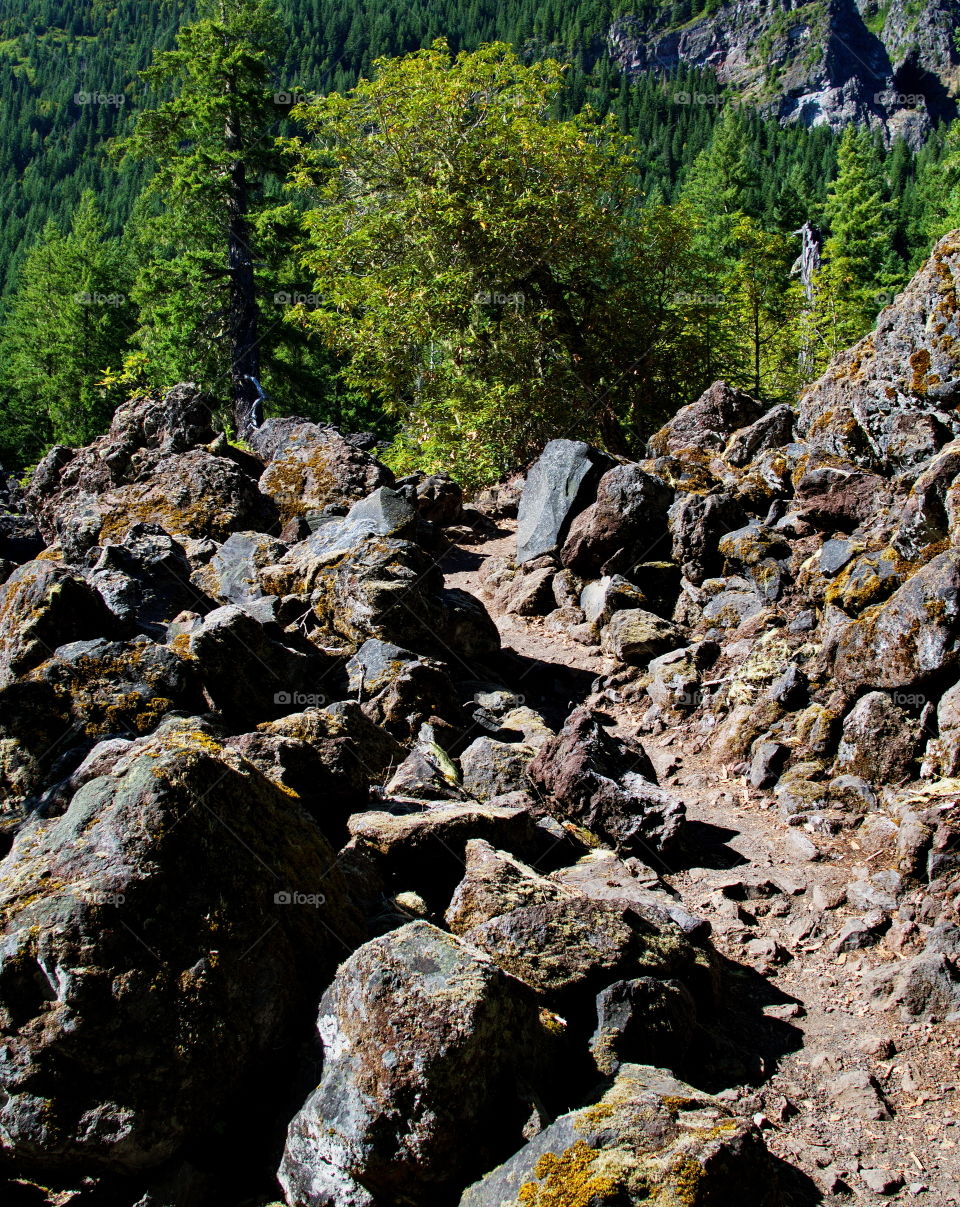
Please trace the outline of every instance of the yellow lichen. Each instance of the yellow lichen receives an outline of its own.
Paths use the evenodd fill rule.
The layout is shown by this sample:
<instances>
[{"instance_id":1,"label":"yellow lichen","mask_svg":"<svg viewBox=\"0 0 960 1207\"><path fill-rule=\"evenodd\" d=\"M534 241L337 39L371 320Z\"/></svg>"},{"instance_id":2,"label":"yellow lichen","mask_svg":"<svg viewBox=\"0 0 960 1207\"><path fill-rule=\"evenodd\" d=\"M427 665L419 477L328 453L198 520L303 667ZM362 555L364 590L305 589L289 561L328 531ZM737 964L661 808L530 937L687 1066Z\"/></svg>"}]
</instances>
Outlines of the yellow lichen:
<instances>
[{"instance_id":1,"label":"yellow lichen","mask_svg":"<svg viewBox=\"0 0 960 1207\"><path fill-rule=\"evenodd\" d=\"M535 1180L522 1184L516 1200L525 1207L590 1207L591 1203L609 1196L618 1189L618 1179L610 1174L595 1171L593 1166L598 1154L583 1140L578 1140L561 1154L546 1153L539 1158L534 1168Z\"/></svg>"}]
</instances>

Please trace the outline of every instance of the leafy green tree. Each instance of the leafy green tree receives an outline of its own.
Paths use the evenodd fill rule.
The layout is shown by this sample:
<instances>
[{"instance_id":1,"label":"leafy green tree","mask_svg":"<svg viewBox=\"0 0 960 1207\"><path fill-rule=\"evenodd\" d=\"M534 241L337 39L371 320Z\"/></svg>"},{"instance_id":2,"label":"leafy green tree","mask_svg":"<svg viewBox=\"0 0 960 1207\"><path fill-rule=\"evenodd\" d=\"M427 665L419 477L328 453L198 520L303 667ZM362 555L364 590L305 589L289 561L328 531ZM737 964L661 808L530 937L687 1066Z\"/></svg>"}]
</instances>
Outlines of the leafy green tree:
<instances>
[{"instance_id":1,"label":"leafy green tree","mask_svg":"<svg viewBox=\"0 0 960 1207\"><path fill-rule=\"evenodd\" d=\"M138 116L132 135L120 144L125 155L155 165L147 193L161 203L151 211L144 203L139 240L155 249L137 280L136 295L142 314L142 344L158 375L168 377L197 376L215 390L228 380L237 433L244 437L259 423L262 414L261 347L263 335L257 254L271 222L291 219L287 208L281 212L266 194L270 175L276 167L275 129L282 114L271 81L271 58L279 49L280 25L267 0L201 0L198 20L180 29L174 50L161 52L143 76L152 85L173 95Z\"/></svg>"},{"instance_id":2,"label":"leafy green tree","mask_svg":"<svg viewBox=\"0 0 960 1207\"><path fill-rule=\"evenodd\" d=\"M600 125L587 114L561 122L548 119L564 70L552 60L525 67L505 44L453 56L440 40L426 51L376 64L376 76L345 95L330 95L297 111L313 138L293 141L296 187L314 189L314 203L305 216L304 263L314 277L315 309L300 308L297 318L348 361L347 379L404 416L405 426L395 450L398 464L451 467L466 480L492 477L528 457L545 438L572 432L623 451L699 383L690 380L691 347L681 353L684 337L697 341L696 325L670 304L672 296L690 283L693 259L686 223L663 210L643 210L636 197L634 159L611 121Z\"/></svg>"},{"instance_id":3,"label":"leafy green tree","mask_svg":"<svg viewBox=\"0 0 960 1207\"><path fill-rule=\"evenodd\" d=\"M51 441L69 444L85 443L107 428L116 399L99 383L107 367L121 359L133 328L128 261L120 240L109 237L92 192L82 198L66 235L50 222L25 258L20 271L17 292L0 334L0 358L4 383L4 457L21 462L32 460Z\"/></svg>"}]
</instances>

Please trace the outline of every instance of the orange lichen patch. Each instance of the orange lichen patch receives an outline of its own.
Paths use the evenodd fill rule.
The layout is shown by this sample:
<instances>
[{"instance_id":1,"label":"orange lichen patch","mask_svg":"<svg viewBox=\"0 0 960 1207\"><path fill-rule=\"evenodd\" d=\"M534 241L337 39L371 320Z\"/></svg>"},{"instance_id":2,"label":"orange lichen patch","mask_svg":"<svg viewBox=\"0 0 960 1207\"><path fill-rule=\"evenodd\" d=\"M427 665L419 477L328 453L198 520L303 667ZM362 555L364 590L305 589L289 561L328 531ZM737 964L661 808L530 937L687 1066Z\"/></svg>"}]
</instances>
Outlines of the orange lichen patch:
<instances>
[{"instance_id":1,"label":"orange lichen patch","mask_svg":"<svg viewBox=\"0 0 960 1207\"><path fill-rule=\"evenodd\" d=\"M916 349L910 356L909 361L912 370L911 389L914 393L922 395L926 392L931 364L931 358L929 350L925 348Z\"/></svg>"}]
</instances>

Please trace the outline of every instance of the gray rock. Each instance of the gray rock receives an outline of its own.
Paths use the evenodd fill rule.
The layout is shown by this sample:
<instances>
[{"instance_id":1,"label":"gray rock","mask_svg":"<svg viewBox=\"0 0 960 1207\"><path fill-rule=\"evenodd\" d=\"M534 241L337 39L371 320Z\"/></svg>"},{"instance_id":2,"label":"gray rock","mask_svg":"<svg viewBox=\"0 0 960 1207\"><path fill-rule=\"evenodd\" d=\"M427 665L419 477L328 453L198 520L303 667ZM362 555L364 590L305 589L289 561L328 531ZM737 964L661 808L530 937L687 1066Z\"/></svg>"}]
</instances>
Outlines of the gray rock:
<instances>
[{"instance_id":1,"label":"gray rock","mask_svg":"<svg viewBox=\"0 0 960 1207\"><path fill-rule=\"evenodd\" d=\"M724 458L731 464L739 467L747 465L763 452L791 443L794 418L794 409L785 403L774 407L747 427L740 429L730 438L724 451Z\"/></svg>"},{"instance_id":2,"label":"gray rock","mask_svg":"<svg viewBox=\"0 0 960 1207\"><path fill-rule=\"evenodd\" d=\"M400 1200L435 1201L516 1147L529 1108L519 1088L535 1069L544 1040L531 996L483 954L425 922L418 920L364 945L342 965L320 1004L316 1030L323 1044L324 1062L320 1083L291 1122L278 1176L288 1201L307 1207L338 1207Z\"/></svg>"},{"instance_id":3,"label":"gray rock","mask_svg":"<svg viewBox=\"0 0 960 1207\"><path fill-rule=\"evenodd\" d=\"M460 756L463 791L472 798L484 802L509 792L523 790L528 788L527 769L536 752L531 746L502 742L486 737L481 737L474 740Z\"/></svg>"},{"instance_id":4,"label":"gray rock","mask_svg":"<svg viewBox=\"0 0 960 1207\"><path fill-rule=\"evenodd\" d=\"M599 993L596 1001L597 1027L590 1041L591 1054L601 1073L613 1074L625 1063L648 1063L655 1060L659 1067L673 1068L681 1061L689 1047L696 1022L696 1005L690 992L678 981L660 981L647 976L613 983Z\"/></svg>"},{"instance_id":5,"label":"gray rock","mask_svg":"<svg viewBox=\"0 0 960 1207\"><path fill-rule=\"evenodd\" d=\"M649 453L653 457L692 450L719 452L723 450L729 436L757 420L763 413L763 404L722 381L716 381L696 401L680 409L674 417L649 440Z\"/></svg>"},{"instance_id":6,"label":"gray rock","mask_svg":"<svg viewBox=\"0 0 960 1207\"><path fill-rule=\"evenodd\" d=\"M767 788L775 783L790 753L789 747L777 741L762 741L756 745L752 754L747 780L751 787L759 789Z\"/></svg>"},{"instance_id":7,"label":"gray rock","mask_svg":"<svg viewBox=\"0 0 960 1207\"><path fill-rule=\"evenodd\" d=\"M677 625L641 608L627 608L615 612L601 632L601 648L606 656L631 665L646 665L655 657L684 644L684 633Z\"/></svg>"},{"instance_id":8,"label":"gray rock","mask_svg":"<svg viewBox=\"0 0 960 1207\"><path fill-rule=\"evenodd\" d=\"M250 611L263 621L267 618L261 602L267 597L258 580L259 570L278 561L286 554L286 547L283 543L263 534L254 532L238 532L230 535L207 563L193 574L192 582L207 595L222 604L234 604Z\"/></svg>"},{"instance_id":9,"label":"gray rock","mask_svg":"<svg viewBox=\"0 0 960 1207\"><path fill-rule=\"evenodd\" d=\"M596 500L573 520L562 549L562 564L586 579L598 575L611 558L623 554L634 564L662 555L656 551L668 536L667 513L673 493L667 484L634 464L616 466L603 475L598 486Z\"/></svg>"},{"instance_id":10,"label":"gray rock","mask_svg":"<svg viewBox=\"0 0 960 1207\"><path fill-rule=\"evenodd\" d=\"M638 608L646 602L646 597L640 589L621 576L617 575L611 576L607 575L585 586L579 597L579 605L582 610L587 623L601 626L607 623L615 611L630 608Z\"/></svg>"},{"instance_id":11,"label":"gray rock","mask_svg":"<svg viewBox=\"0 0 960 1207\"><path fill-rule=\"evenodd\" d=\"M835 769L839 775L852 775L870 779L879 784L897 783L909 775L920 739L920 723L910 716L883 692L871 692L860 699L843 721L842 737L838 748Z\"/></svg>"},{"instance_id":12,"label":"gray rock","mask_svg":"<svg viewBox=\"0 0 960 1207\"><path fill-rule=\"evenodd\" d=\"M819 567L822 573L831 577L837 574L853 557L859 550L859 546L848 540L832 539L824 542L819 555Z\"/></svg>"},{"instance_id":13,"label":"gray rock","mask_svg":"<svg viewBox=\"0 0 960 1207\"><path fill-rule=\"evenodd\" d=\"M519 504L517 535L517 563L521 564L560 547L574 517L591 502L602 474L610 465L609 458L582 441L554 440L547 444L538 460L528 473Z\"/></svg>"},{"instance_id":14,"label":"gray rock","mask_svg":"<svg viewBox=\"0 0 960 1207\"><path fill-rule=\"evenodd\" d=\"M748 1121L735 1116L717 1100L650 1066L622 1065L615 1080L597 1104L559 1117L507 1162L464 1191L459 1207L531 1207L535 1203L561 1202L575 1189L578 1202L596 1207L640 1207L660 1198L664 1203L689 1201L691 1183L704 1203L750 1202L751 1207L774 1207L778 1197L775 1174L758 1130Z\"/></svg>"},{"instance_id":15,"label":"gray rock","mask_svg":"<svg viewBox=\"0 0 960 1207\"><path fill-rule=\"evenodd\" d=\"M865 1069L853 1069L840 1075L826 1088L831 1098L837 1107L849 1112L855 1119L880 1121L890 1119L890 1111L873 1076Z\"/></svg>"},{"instance_id":16,"label":"gray rock","mask_svg":"<svg viewBox=\"0 0 960 1207\"><path fill-rule=\"evenodd\" d=\"M62 817L34 820L20 832L4 862L0 893L5 929L0 948L0 1022L5 1036L0 1068L0 1118L6 1155L46 1171L141 1172L166 1162L188 1143L201 1143L208 1128L298 1041L322 986L361 934L331 849L302 807L220 743L214 731L196 719L166 719L156 734L110 752L109 765L79 786Z\"/></svg>"}]
</instances>

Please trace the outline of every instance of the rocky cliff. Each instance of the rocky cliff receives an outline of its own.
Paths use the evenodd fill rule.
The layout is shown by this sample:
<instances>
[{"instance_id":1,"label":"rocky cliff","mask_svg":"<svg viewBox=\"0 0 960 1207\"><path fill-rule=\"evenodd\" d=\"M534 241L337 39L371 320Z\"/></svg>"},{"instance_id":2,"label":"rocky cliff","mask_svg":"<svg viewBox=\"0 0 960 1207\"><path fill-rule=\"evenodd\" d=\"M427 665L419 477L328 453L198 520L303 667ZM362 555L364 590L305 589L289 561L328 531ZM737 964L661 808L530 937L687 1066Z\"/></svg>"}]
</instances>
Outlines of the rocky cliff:
<instances>
[{"instance_id":1,"label":"rocky cliff","mask_svg":"<svg viewBox=\"0 0 960 1207\"><path fill-rule=\"evenodd\" d=\"M612 24L608 36L613 56L626 72L668 71L682 64L714 69L722 83L732 86L736 95L788 123L825 124L836 130L852 122L883 130L889 141L900 136L917 146L929 129L931 120L954 116L959 55L954 42L960 7L955 0L938 0L925 4L902 0L815 0L809 3L734 0L681 25L671 24L672 10L667 6L650 6L640 15L625 14ZM678 92L678 103L697 103L697 97Z\"/></svg>"},{"instance_id":2,"label":"rocky cliff","mask_svg":"<svg viewBox=\"0 0 960 1207\"><path fill-rule=\"evenodd\" d=\"M471 1207L812 1202L852 1184L885 1195L904 1181L911 1124L885 1058L921 1027L924 1046L909 1077L936 1070L942 1024L960 1015L960 711L960 374L960 231L945 239L902 296L793 408L769 409L720 381L655 435L643 461L617 462L578 440L554 440L527 474L468 503L446 476L398 480L371 455L369 440L293 418L267 421L246 452L227 443L202 395L188 384L130 401L91 447L51 449L24 494L10 482L0 502L0 1034L0 1186L6 1203L161 1207L269 1202L281 1193L290 1207ZM925 1154L927 1179L946 1195L957 1170ZM854 1045L867 1019L890 1032ZM836 985L839 962L858 995Z\"/></svg>"}]
</instances>

